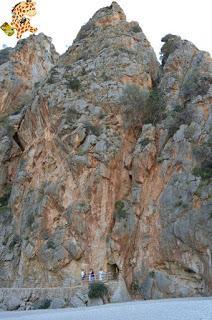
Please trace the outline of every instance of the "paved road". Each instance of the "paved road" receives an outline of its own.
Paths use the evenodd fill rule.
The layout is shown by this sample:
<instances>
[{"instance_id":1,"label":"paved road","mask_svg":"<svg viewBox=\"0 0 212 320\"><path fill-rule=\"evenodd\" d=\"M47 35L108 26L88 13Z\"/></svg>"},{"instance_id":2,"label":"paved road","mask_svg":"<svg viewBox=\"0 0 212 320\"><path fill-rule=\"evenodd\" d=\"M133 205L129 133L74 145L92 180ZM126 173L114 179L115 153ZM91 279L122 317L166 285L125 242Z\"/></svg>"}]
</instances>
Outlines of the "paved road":
<instances>
[{"instance_id":1,"label":"paved road","mask_svg":"<svg viewBox=\"0 0 212 320\"><path fill-rule=\"evenodd\" d=\"M51 310L19 312L0 312L0 319L15 320L212 320L212 298L203 299L195 298L193 299L176 299L135 302L120 304L113 304L97 307L74 309Z\"/></svg>"}]
</instances>

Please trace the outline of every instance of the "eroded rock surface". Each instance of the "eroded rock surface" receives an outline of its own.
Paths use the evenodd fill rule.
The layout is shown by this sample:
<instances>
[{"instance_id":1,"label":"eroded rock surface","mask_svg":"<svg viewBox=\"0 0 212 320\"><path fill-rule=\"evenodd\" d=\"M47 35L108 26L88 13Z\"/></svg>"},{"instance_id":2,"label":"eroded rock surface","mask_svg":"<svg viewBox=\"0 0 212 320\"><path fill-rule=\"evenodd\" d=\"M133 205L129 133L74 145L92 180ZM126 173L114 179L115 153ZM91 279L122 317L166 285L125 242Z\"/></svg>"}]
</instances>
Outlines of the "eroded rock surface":
<instances>
[{"instance_id":1,"label":"eroded rock surface","mask_svg":"<svg viewBox=\"0 0 212 320\"><path fill-rule=\"evenodd\" d=\"M114 1L110 7L100 9L86 25L82 27L73 44L56 64L56 54L46 51L50 61L46 70L55 64L46 77L45 71L31 75L30 83L42 80L33 92L32 102L17 115L7 118L10 126L1 125L1 163L7 163L0 175L2 190L1 206L0 257L0 285L22 286L75 285L79 280L81 267L88 270L92 266L97 272L102 266L109 271L119 270L131 294L139 297L152 298L207 295L212 291L211 255L212 243L211 190L211 59L208 53L200 51L192 44L170 34L164 38L162 67L158 62L149 42L136 22L126 22L125 13ZM150 93L156 90L163 92L165 107L164 118L158 122L143 124L142 112L136 116L141 118L142 127L126 127L123 107L120 97L128 84ZM35 35L33 43L44 41ZM8 64L5 55L2 66ZM2 101L2 111L7 107ZM7 132L12 128L12 138Z\"/></svg>"},{"instance_id":2,"label":"eroded rock surface","mask_svg":"<svg viewBox=\"0 0 212 320\"><path fill-rule=\"evenodd\" d=\"M0 107L1 117L9 114L12 112L16 112L32 100L32 93L34 86L44 79L49 71L58 59L58 55L55 50L50 38L46 37L43 33L36 36L33 35L26 39L19 41L15 49L7 48L0 51Z\"/></svg>"}]
</instances>

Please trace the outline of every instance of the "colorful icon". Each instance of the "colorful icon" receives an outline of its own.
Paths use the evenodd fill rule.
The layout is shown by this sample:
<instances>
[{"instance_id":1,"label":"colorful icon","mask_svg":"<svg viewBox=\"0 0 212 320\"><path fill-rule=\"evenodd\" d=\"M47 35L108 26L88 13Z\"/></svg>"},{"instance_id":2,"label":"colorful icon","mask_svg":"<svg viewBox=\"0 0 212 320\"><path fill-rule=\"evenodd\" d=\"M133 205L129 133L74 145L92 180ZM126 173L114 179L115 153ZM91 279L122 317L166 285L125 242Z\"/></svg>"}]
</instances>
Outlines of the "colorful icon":
<instances>
[{"instance_id":1,"label":"colorful icon","mask_svg":"<svg viewBox=\"0 0 212 320\"><path fill-rule=\"evenodd\" d=\"M36 9L36 2L35 2L31 0L28 0L17 3L12 10L12 20L10 24L6 22L0 27L8 36L12 36L15 32L16 30L17 34L17 38L20 39L24 33L28 31L32 33L36 32L38 29L35 27L31 26L30 19L32 17L36 15L37 14Z\"/></svg>"},{"instance_id":2,"label":"colorful icon","mask_svg":"<svg viewBox=\"0 0 212 320\"><path fill-rule=\"evenodd\" d=\"M0 28L4 31L7 36L11 36L14 35L15 31L13 30L15 29L10 26L12 25L9 25L6 21Z\"/></svg>"}]
</instances>

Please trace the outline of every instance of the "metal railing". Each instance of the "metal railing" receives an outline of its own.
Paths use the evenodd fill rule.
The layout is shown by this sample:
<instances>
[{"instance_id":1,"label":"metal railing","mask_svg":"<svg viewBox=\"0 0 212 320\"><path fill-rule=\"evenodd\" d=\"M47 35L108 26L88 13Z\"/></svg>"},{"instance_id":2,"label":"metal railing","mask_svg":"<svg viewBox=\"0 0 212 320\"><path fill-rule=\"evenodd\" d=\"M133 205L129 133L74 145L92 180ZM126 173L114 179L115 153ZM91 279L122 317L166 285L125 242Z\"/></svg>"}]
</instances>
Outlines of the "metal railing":
<instances>
[{"instance_id":1,"label":"metal railing","mask_svg":"<svg viewBox=\"0 0 212 320\"><path fill-rule=\"evenodd\" d=\"M82 282L88 283L97 282L106 282L114 280L117 280L117 275L112 274L114 273L108 272L104 272L101 274L94 274L94 276L88 275L86 275L83 279L82 277Z\"/></svg>"},{"instance_id":2,"label":"metal railing","mask_svg":"<svg viewBox=\"0 0 212 320\"><path fill-rule=\"evenodd\" d=\"M104 272L104 273L100 275L99 273L95 274L94 277L89 276L89 274L86 275L84 279L79 279L81 278L76 279L72 284L70 279L66 279L66 280L63 284L59 285L51 282L46 281L45 284L39 283L35 284L35 280L31 279L28 279L28 281L18 280L14 281L10 280L1 280L1 284L0 289L3 288L14 289L18 288L27 289L32 289L63 288L72 288L79 287L83 285L88 285L94 282L102 282L106 283L110 281L113 281L118 280L118 275L111 272Z\"/></svg>"}]
</instances>

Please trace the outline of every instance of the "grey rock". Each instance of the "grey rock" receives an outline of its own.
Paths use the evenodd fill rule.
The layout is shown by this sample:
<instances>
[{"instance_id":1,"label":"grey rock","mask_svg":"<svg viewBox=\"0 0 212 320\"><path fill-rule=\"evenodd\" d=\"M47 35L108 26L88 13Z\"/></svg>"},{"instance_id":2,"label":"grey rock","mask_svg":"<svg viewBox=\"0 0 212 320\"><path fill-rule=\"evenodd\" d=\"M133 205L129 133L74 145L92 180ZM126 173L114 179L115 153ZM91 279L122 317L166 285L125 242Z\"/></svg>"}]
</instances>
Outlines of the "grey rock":
<instances>
[{"instance_id":1,"label":"grey rock","mask_svg":"<svg viewBox=\"0 0 212 320\"><path fill-rule=\"evenodd\" d=\"M86 307L88 305L89 299L87 293L88 292L77 292L70 300L69 304L70 306L75 308L80 307Z\"/></svg>"},{"instance_id":2,"label":"grey rock","mask_svg":"<svg viewBox=\"0 0 212 320\"><path fill-rule=\"evenodd\" d=\"M69 253L72 259L77 260L78 260L82 257L83 251L80 247L75 239L71 240L69 240L65 243L65 247Z\"/></svg>"},{"instance_id":3,"label":"grey rock","mask_svg":"<svg viewBox=\"0 0 212 320\"><path fill-rule=\"evenodd\" d=\"M89 307L92 306L98 306L103 305L103 300L100 298L92 298L94 299L89 299L88 305Z\"/></svg>"},{"instance_id":4,"label":"grey rock","mask_svg":"<svg viewBox=\"0 0 212 320\"><path fill-rule=\"evenodd\" d=\"M48 308L53 309L60 309L65 307L66 305L66 303L64 299L58 298L54 298L51 302L50 307Z\"/></svg>"},{"instance_id":5,"label":"grey rock","mask_svg":"<svg viewBox=\"0 0 212 320\"><path fill-rule=\"evenodd\" d=\"M13 296L11 296L9 300L6 303L6 310L11 311L17 310L20 306L22 303L19 297Z\"/></svg>"},{"instance_id":6,"label":"grey rock","mask_svg":"<svg viewBox=\"0 0 212 320\"><path fill-rule=\"evenodd\" d=\"M88 137L87 135L85 142L83 144L80 148L80 152L84 153L88 151L91 146L95 145L95 144L97 140L95 135L89 135Z\"/></svg>"},{"instance_id":7,"label":"grey rock","mask_svg":"<svg viewBox=\"0 0 212 320\"><path fill-rule=\"evenodd\" d=\"M120 280L115 288L115 290L110 293L111 295L111 299L110 299L112 303L118 303L130 301L131 299L130 295L126 287L124 280Z\"/></svg>"},{"instance_id":8,"label":"grey rock","mask_svg":"<svg viewBox=\"0 0 212 320\"><path fill-rule=\"evenodd\" d=\"M102 141L98 141L94 149L94 151L95 153L104 154L105 151L106 153L107 149L107 145L105 141L103 139Z\"/></svg>"},{"instance_id":9,"label":"grey rock","mask_svg":"<svg viewBox=\"0 0 212 320\"><path fill-rule=\"evenodd\" d=\"M145 299L150 299L152 296L152 291L153 283L154 281L152 276L149 275L148 274L141 285L141 288L143 295Z\"/></svg>"},{"instance_id":10,"label":"grey rock","mask_svg":"<svg viewBox=\"0 0 212 320\"><path fill-rule=\"evenodd\" d=\"M171 284L171 282L169 278L164 273L160 272L155 272L155 281L158 288L161 292L167 292L169 287Z\"/></svg>"}]
</instances>

